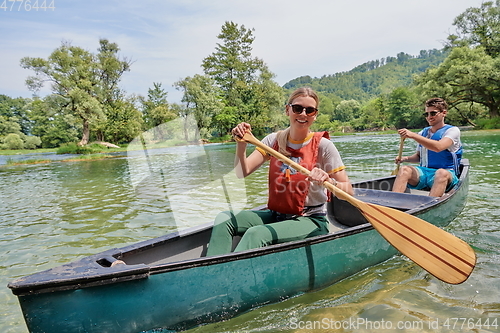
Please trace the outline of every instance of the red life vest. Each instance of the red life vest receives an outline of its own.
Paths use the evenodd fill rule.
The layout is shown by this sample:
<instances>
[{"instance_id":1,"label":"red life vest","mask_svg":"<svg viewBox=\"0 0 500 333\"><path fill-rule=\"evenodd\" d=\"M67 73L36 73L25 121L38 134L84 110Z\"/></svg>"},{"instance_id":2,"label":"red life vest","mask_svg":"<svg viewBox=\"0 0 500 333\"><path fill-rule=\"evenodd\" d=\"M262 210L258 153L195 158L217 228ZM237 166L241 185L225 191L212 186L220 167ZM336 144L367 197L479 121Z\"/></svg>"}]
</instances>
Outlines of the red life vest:
<instances>
[{"instance_id":1,"label":"red life vest","mask_svg":"<svg viewBox=\"0 0 500 333\"><path fill-rule=\"evenodd\" d=\"M303 213L305 200L309 190L310 183L305 175L300 174L299 172L275 158L271 156L270 163L268 180L269 186L268 209L284 214L302 215ZM315 132L310 142L300 149L293 149L287 146L287 150L292 154L289 158L303 166L309 170L311 170L316 166L319 144L322 137L329 139L329 132ZM276 139L273 149L278 150L278 143Z\"/></svg>"}]
</instances>

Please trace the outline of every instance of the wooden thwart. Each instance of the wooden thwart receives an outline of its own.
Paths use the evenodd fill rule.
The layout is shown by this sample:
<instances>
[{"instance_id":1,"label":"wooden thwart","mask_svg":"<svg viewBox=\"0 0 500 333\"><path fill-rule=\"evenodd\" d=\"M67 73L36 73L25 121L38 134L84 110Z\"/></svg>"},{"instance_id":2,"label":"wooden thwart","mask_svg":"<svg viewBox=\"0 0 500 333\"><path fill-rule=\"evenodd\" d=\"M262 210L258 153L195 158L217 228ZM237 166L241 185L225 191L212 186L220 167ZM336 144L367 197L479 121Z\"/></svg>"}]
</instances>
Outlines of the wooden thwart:
<instances>
[{"instance_id":1,"label":"wooden thwart","mask_svg":"<svg viewBox=\"0 0 500 333\"><path fill-rule=\"evenodd\" d=\"M332 184L325 181L323 185L340 199L347 201L357 208L363 215L386 240L403 254L440 280L452 284L458 284L464 282L470 275L475 267L476 255L472 248L465 242L445 231L417 217L392 208L366 203L353 197ZM310 171L292 160L256 139L251 133L246 133L242 139L260 148L305 175L309 175ZM400 147L404 144L402 138Z\"/></svg>"}]
</instances>

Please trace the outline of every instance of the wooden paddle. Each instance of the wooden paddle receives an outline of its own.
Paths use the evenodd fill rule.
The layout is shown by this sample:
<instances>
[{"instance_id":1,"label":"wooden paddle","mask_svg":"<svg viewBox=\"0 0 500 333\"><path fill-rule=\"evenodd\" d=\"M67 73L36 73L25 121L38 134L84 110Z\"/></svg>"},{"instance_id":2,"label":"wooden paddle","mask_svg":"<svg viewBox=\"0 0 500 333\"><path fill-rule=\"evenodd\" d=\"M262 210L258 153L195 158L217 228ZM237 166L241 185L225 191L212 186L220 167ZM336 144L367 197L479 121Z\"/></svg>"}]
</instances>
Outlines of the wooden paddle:
<instances>
[{"instance_id":1,"label":"wooden paddle","mask_svg":"<svg viewBox=\"0 0 500 333\"><path fill-rule=\"evenodd\" d=\"M351 196L326 180L323 185L340 199L347 201L357 208L373 226L386 240L403 254L427 271L442 281L452 284L458 284L463 282L468 278L475 266L476 258L474 251L467 243L431 224L412 215L391 208L363 202ZM264 144L258 140L250 133L246 133L242 139L247 142L255 145L305 175L309 175L310 171L287 157Z\"/></svg>"},{"instance_id":2,"label":"wooden paddle","mask_svg":"<svg viewBox=\"0 0 500 333\"><path fill-rule=\"evenodd\" d=\"M400 145L398 155L399 160L401 160L403 149L405 137L401 137L400 141ZM399 171L400 165L400 163L398 163L395 169L392 173L391 175L397 175Z\"/></svg>"}]
</instances>

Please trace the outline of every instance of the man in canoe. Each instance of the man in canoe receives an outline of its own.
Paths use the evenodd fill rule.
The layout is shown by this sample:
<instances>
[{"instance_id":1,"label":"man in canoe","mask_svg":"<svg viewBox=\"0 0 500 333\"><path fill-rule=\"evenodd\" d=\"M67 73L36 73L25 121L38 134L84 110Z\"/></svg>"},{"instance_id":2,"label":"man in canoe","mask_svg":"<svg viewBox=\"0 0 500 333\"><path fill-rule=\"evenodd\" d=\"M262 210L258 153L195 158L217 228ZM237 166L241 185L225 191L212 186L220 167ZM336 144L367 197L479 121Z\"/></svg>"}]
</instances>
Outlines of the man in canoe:
<instances>
[{"instance_id":1,"label":"man in canoe","mask_svg":"<svg viewBox=\"0 0 500 333\"><path fill-rule=\"evenodd\" d=\"M425 101L425 110L424 115L429 125L417 134L404 128L397 131L402 138L410 138L414 140L418 143L417 151L413 155L400 158L398 156L395 161L398 164L402 162L409 162L420 163L420 166L401 166L397 175L393 188L393 192L404 192L406 188L421 190L430 190L430 196L440 197L448 190L452 188L458 181L460 160L462 155L462 147L460 139L460 131L458 127L445 124L445 119L448 107L446 101L440 98L433 98Z\"/></svg>"},{"instance_id":2,"label":"man in canoe","mask_svg":"<svg viewBox=\"0 0 500 333\"><path fill-rule=\"evenodd\" d=\"M307 177L268 154L260 148L255 149L250 155L246 155L247 142L237 139L243 137L246 132L252 130L249 123L240 123L232 130L232 134L237 140L235 164L238 177L247 177L266 162L270 162L268 179L269 187L268 209L263 211L242 211L234 212L228 211L217 214L208 248L207 256L223 254L231 252L233 236L240 235L241 239L234 252L321 235L329 232L326 211L327 192L322 185L325 180L351 194L353 190L338 150L330 140L327 132L311 132L310 128L318 115L319 98L311 88L299 88L291 94L285 108L285 113L289 117L290 125L287 129L266 136L262 142L302 165L312 172Z\"/></svg>"}]
</instances>

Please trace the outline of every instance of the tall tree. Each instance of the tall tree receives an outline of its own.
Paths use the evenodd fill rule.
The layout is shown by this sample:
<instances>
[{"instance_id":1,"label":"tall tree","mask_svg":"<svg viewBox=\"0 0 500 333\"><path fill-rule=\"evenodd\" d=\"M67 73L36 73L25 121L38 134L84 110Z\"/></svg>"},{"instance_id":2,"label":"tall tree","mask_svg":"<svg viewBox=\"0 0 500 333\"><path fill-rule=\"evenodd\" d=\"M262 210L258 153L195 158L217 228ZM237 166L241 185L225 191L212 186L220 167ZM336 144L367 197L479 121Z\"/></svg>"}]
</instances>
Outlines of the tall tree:
<instances>
[{"instance_id":1,"label":"tall tree","mask_svg":"<svg viewBox=\"0 0 500 333\"><path fill-rule=\"evenodd\" d=\"M80 145L86 145L90 138L92 126L100 132L104 132L102 127L106 120L106 108L113 108L112 104L120 99L120 90L117 86L122 74L129 69L131 63L127 60L119 60L117 54L119 50L117 45L101 38L100 43L99 54L95 55L79 47L73 46L68 42L63 41L61 46L51 53L48 59L26 57L21 59L21 66L26 69L34 70L35 75L27 78L26 83L30 90L36 93L48 81L51 85L52 93L59 97L60 112L74 115L82 121L82 131Z\"/></svg>"},{"instance_id":2,"label":"tall tree","mask_svg":"<svg viewBox=\"0 0 500 333\"><path fill-rule=\"evenodd\" d=\"M81 140L79 144L83 145L87 143L90 137L90 123L105 118L99 98L97 67L93 54L79 47L72 46L69 42L63 42L61 46L51 53L48 59L26 57L21 59L21 66L26 69L31 69L35 71L35 76L28 77L26 83L32 91L37 92L47 81L51 83L52 92L62 98L63 102L63 112L68 112L78 116L81 120L83 126Z\"/></svg>"},{"instance_id":3,"label":"tall tree","mask_svg":"<svg viewBox=\"0 0 500 333\"><path fill-rule=\"evenodd\" d=\"M106 39L99 39L99 45L98 52L95 56L95 60L97 64L97 72L99 84L98 88L98 98L102 106L104 117L94 124L93 128L99 141L103 141L110 140L115 142L126 141L130 138L127 134L123 137L117 136L117 133L123 133L123 127L119 128L125 123L129 122L132 127L136 126L137 110L132 112L129 104L125 99L123 90L118 86L124 73L130 70L132 61L126 58L120 59L119 54L120 49L116 43L113 43ZM109 133L113 133L110 138L105 137ZM112 121L120 119L117 125Z\"/></svg>"},{"instance_id":4,"label":"tall tree","mask_svg":"<svg viewBox=\"0 0 500 333\"><path fill-rule=\"evenodd\" d=\"M221 33L217 36L223 43L217 43L216 51L203 60L202 64L205 74L214 79L217 84L222 90L225 96L228 106L238 106L242 103L246 102L248 97L246 93L249 89L249 85L255 77L258 69L264 66L263 61L257 58L252 58L251 52L254 39L253 34L254 29L247 29L242 24L241 28L238 24L231 22L224 22Z\"/></svg>"},{"instance_id":5,"label":"tall tree","mask_svg":"<svg viewBox=\"0 0 500 333\"><path fill-rule=\"evenodd\" d=\"M133 97L125 99L121 99L114 102L107 107L107 112L106 121L103 134L109 140L116 143L132 141L143 129L143 120L141 112L136 108Z\"/></svg>"},{"instance_id":6,"label":"tall tree","mask_svg":"<svg viewBox=\"0 0 500 333\"><path fill-rule=\"evenodd\" d=\"M446 99L453 108L465 103L469 104L474 103L481 104L489 110L489 114L491 118L500 116L500 57L493 58L492 56L488 55L483 47L477 47L472 49L468 47L456 47L451 52L449 56L440 66L430 69L416 79L419 88L426 96L439 96Z\"/></svg>"},{"instance_id":7,"label":"tall tree","mask_svg":"<svg viewBox=\"0 0 500 333\"><path fill-rule=\"evenodd\" d=\"M118 85L124 73L131 70L130 68L132 61L126 58L120 59L118 53L120 49L116 43L113 43L106 39L100 39L99 44L98 52L96 56L96 60L98 64L98 72L101 94L101 100L106 106L122 99L123 91Z\"/></svg>"},{"instance_id":8,"label":"tall tree","mask_svg":"<svg viewBox=\"0 0 500 333\"><path fill-rule=\"evenodd\" d=\"M384 130L389 127L388 118L390 117L386 111L386 107L387 99L385 95L378 96L380 97L372 99L362 106L362 123L365 129L379 129Z\"/></svg>"},{"instance_id":9,"label":"tall tree","mask_svg":"<svg viewBox=\"0 0 500 333\"><path fill-rule=\"evenodd\" d=\"M277 112L277 108L282 106L283 98L282 89L273 80L274 76L262 60L256 57L252 57L253 29L249 29L232 22L225 22L218 37L222 42L217 44L215 52L203 60L202 66L206 75L213 79L221 90L223 99L226 106L224 113L220 115L224 120L224 124L221 134L227 131L238 122L242 121L253 122L255 131L262 130L264 126L269 126L269 120L273 118L272 113Z\"/></svg>"},{"instance_id":10,"label":"tall tree","mask_svg":"<svg viewBox=\"0 0 500 333\"><path fill-rule=\"evenodd\" d=\"M500 0L483 2L479 8L473 7L469 8L463 13L456 17L453 24L457 29L457 34L453 34L448 37L449 46L454 47L469 46L473 47L482 46L487 54L493 57L500 56Z\"/></svg>"},{"instance_id":11,"label":"tall tree","mask_svg":"<svg viewBox=\"0 0 500 333\"><path fill-rule=\"evenodd\" d=\"M220 130L220 126L225 127L227 122L232 123L233 111L226 114L223 112L227 110L221 100L221 90L216 86L214 81L208 76L198 74L192 77L188 77L175 83L176 89L183 91L183 96L182 100L186 105L182 115L187 127L187 120L190 115L194 116L202 138L208 138L212 128ZM215 119L215 125L211 124Z\"/></svg>"}]
</instances>

